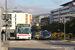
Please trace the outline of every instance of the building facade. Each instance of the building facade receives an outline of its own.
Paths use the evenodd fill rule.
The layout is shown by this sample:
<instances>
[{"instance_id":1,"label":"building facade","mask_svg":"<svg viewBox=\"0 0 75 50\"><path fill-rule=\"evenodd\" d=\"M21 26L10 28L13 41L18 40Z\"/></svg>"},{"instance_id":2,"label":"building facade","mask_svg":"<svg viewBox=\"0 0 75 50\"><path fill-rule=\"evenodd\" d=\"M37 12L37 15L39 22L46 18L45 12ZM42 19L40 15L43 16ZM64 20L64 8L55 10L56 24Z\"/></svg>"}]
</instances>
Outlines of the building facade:
<instances>
[{"instance_id":1,"label":"building facade","mask_svg":"<svg viewBox=\"0 0 75 50\"><path fill-rule=\"evenodd\" d=\"M41 26L42 26L50 24L50 17L45 17L41 19Z\"/></svg>"},{"instance_id":2,"label":"building facade","mask_svg":"<svg viewBox=\"0 0 75 50\"><path fill-rule=\"evenodd\" d=\"M7 13L8 18L9 16L8 24L8 28L7 28L8 30L10 26L10 32L13 32L15 30L15 26L17 26L17 24L31 24L32 20L32 14L25 13L19 12L14 12L10 13ZM3 29L5 29L5 25L7 24L4 24L2 28ZM5 16L7 14L4 13L3 15ZM5 20L5 19L4 18L4 20Z\"/></svg>"},{"instance_id":3,"label":"building facade","mask_svg":"<svg viewBox=\"0 0 75 50\"><path fill-rule=\"evenodd\" d=\"M47 17L45 18L49 17L50 20L50 14L41 14L43 15L39 15L39 24L41 27L41 22L42 18L43 18Z\"/></svg>"},{"instance_id":4,"label":"building facade","mask_svg":"<svg viewBox=\"0 0 75 50\"><path fill-rule=\"evenodd\" d=\"M3 18L4 8L2 7L0 7L0 30L2 26L5 22L4 23Z\"/></svg>"},{"instance_id":5,"label":"building facade","mask_svg":"<svg viewBox=\"0 0 75 50\"><path fill-rule=\"evenodd\" d=\"M50 17L50 13L45 13L47 14L41 14L34 16L33 17L32 22L33 20L33 24L31 25L35 25L35 22L37 24L38 23L40 27L41 25L41 19L47 17ZM49 19L50 19L51 18L49 18Z\"/></svg>"},{"instance_id":6,"label":"building facade","mask_svg":"<svg viewBox=\"0 0 75 50\"><path fill-rule=\"evenodd\" d=\"M55 21L62 23L65 22L70 21L75 17L75 1L70 1L70 2L60 5L63 6L63 7L53 10L49 13L51 13L50 16L50 23L54 22ZM64 20L65 20L66 21L64 21Z\"/></svg>"}]
</instances>

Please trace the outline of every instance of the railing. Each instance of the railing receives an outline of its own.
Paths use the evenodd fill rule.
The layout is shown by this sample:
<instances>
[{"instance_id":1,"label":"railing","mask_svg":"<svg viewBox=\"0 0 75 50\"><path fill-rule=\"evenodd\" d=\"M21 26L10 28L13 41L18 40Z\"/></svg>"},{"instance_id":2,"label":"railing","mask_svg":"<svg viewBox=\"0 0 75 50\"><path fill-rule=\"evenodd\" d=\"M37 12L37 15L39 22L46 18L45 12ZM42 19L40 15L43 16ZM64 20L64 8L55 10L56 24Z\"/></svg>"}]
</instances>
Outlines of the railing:
<instances>
[{"instance_id":1,"label":"railing","mask_svg":"<svg viewBox=\"0 0 75 50\"><path fill-rule=\"evenodd\" d=\"M66 15L61 15L61 17L71 16L69 15L71 14L64 14Z\"/></svg>"},{"instance_id":2,"label":"railing","mask_svg":"<svg viewBox=\"0 0 75 50\"><path fill-rule=\"evenodd\" d=\"M59 12L55 12L54 15L57 14L59 14Z\"/></svg>"},{"instance_id":3,"label":"railing","mask_svg":"<svg viewBox=\"0 0 75 50\"><path fill-rule=\"evenodd\" d=\"M59 21L59 19L54 19L54 21Z\"/></svg>"},{"instance_id":4,"label":"railing","mask_svg":"<svg viewBox=\"0 0 75 50\"><path fill-rule=\"evenodd\" d=\"M65 9L70 7L68 6L64 6L66 7L62 7L61 9Z\"/></svg>"},{"instance_id":5,"label":"railing","mask_svg":"<svg viewBox=\"0 0 75 50\"><path fill-rule=\"evenodd\" d=\"M59 16L55 16L52 18L59 18Z\"/></svg>"},{"instance_id":6,"label":"railing","mask_svg":"<svg viewBox=\"0 0 75 50\"><path fill-rule=\"evenodd\" d=\"M70 18L65 18L65 21L70 21ZM63 21L63 19L60 20Z\"/></svg>"},{"instance_id":7,"label":"railing","mask_svg":"<svg viewBox=\"0 0 75 50\"><path fill-rule=\"evenodd\" d=\"M64 10L66 11L61 11L61 13L66 13L71 11L69 10Z\"/></svg>"}]
</instances>

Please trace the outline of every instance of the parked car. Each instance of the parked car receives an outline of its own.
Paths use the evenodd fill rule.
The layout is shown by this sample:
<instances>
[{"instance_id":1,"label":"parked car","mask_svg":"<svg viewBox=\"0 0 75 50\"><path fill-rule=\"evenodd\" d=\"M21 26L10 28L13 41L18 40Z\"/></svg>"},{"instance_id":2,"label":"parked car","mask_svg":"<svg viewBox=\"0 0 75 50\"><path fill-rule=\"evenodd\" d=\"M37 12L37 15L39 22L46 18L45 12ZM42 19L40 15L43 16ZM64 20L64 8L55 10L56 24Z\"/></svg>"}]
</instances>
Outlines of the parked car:
<instances>
[{"instance_id":1,"label":"parked car","mask_svg":"<svg viewBox=\"0 0 75 50\"><path fill-rule=\"evenodd\" d=\"M32 38L36 37L35 36L35 33L37 32L32 32Z\"/></svg>"},{"instance_id":2,"label":"parked car","mask_svg":"<svg viewBox=\"0 0 75 50\"><path fill-rule=\"evenodd\" d=\"M35 35L35 39L51 39L50 36L51 38L51 34L47 31L39 31L41 32L37 32Z\"/></svg>"}]
</instances>

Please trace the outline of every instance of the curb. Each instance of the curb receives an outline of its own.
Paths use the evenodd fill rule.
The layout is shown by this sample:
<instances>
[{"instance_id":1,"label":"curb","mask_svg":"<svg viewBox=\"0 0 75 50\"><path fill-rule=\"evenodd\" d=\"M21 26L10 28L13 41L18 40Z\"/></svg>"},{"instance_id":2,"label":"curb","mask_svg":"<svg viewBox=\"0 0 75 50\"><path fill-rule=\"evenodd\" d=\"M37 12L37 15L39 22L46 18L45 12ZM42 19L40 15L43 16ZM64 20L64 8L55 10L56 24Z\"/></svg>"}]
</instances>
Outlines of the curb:
<instances>
[{"instance_id":1,"label":"curb","mask_svg":"<svg viewBox=\"0 0 75 50\"><path fill-rule=\"evenodd\" d=\"M70 42L74 42L75 44L75 41L68 41Z\"/></svg>"},{"instance_id":2,"label":"curb","mask_svg":"<svg viewBox=\"0 0 75 50\"><path fill-rule=\"evenodd\" d=\"M73 42L75 42L75 41L67 40L60 40L62 41Z\"/></svg>"}]
</instances>

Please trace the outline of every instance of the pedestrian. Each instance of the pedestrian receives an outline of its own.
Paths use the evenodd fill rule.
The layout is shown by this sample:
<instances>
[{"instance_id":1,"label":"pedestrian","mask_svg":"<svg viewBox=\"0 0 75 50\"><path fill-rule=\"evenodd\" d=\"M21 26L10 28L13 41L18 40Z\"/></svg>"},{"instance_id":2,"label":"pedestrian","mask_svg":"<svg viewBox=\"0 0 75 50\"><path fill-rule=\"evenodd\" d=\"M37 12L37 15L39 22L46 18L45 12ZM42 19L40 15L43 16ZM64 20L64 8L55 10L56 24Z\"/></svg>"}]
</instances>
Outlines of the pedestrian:
<instances>
[{"instance_id":1,"label":"pedestrian","mask_svg":"<svg viewBox=\"0 0 75 50\"><path fill-rule=\"evenodd\" d=\"M5 30L2 30L1 34L1 38L3 42L3 34L5 34Z\"/></svg>"}]
</instances>

